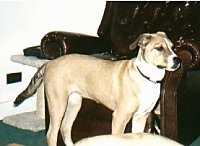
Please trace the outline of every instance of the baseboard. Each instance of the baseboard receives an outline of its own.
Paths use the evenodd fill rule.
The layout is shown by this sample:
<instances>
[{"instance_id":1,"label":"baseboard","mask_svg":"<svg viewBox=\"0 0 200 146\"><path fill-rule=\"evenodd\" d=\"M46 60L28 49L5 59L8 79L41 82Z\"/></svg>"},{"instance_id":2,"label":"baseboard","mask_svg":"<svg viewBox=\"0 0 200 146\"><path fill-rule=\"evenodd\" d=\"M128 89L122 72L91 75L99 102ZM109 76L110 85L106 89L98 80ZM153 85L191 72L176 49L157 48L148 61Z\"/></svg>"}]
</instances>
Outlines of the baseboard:
<instances>
[{"instance_id":1,"label":"baseboard","mask_svg":"<svg viewBox=\"0 0 200 146\"><path fill-rule=\"evenodd\" d=\"M34 97L31 97L24 102L20 105L18 107L14 107L13 105L13 101L11 100L12 101L2 102L0 104L0 119L1 121L4 117L17 114L27 112L31 112L36 110L36 96L32 96Z\"/></svg>"}]
</instances>

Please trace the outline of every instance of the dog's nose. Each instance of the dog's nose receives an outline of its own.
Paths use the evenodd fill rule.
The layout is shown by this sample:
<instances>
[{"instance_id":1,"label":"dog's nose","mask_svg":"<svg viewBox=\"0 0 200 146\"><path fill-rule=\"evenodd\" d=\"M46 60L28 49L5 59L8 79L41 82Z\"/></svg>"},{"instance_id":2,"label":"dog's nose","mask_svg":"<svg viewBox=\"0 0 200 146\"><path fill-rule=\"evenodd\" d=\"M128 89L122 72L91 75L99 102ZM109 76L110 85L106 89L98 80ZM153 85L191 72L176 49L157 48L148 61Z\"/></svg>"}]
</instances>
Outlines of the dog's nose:
<instances>
[{"instance_id":1,"label":"dog's nose","mask_svg":"<svg viewBox=\"0 0 200 146\"><path fill-rule=\"evenodd\" d=\"M173 59L175 64L179 64L183 61L178 57L174 57Z\"/></svg>"}]
</instances>

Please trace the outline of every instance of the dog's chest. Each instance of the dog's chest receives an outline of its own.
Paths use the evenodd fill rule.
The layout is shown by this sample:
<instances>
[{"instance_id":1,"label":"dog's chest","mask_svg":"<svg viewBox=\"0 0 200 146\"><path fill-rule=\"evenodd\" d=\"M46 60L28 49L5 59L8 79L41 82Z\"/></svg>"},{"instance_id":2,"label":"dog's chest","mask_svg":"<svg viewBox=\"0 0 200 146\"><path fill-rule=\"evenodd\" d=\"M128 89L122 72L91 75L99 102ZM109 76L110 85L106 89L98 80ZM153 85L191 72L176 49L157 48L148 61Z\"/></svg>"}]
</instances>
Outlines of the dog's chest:
<instances>
[{"instance_id":1,"label":"dog's chest","mask_svg":"<svg viewBox=\"0 0 200 146\"><path fill-rule=\"evenodd\" d=\"M147 113L145 112L150 112L152 110L156 103L159 98L160 94L160 83L154 83L148 82L150 83L145 84L141 90L141 91L138 95L139 100L140 104L138 109L137 112L138 114Z\"/></svg>"}]
</instances>

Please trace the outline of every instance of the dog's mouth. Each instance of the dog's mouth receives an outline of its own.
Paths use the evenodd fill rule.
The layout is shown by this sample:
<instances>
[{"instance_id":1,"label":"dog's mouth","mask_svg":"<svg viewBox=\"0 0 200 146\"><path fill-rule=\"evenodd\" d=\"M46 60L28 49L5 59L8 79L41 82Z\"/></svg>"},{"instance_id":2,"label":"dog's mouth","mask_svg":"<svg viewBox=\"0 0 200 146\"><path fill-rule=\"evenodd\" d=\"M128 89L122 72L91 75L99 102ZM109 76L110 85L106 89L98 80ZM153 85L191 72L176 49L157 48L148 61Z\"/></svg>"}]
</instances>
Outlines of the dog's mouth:
<instances>
[{"instance_id":1,"label":"dog's mouth","mask_svg":"<svg viewBox=\"0 0 200 146\"><path fill-rule=\"evenodd\" d=\"M178 64L174 64L171 68L175 70L179 68L180 67L180 63L176 63Z\"/></svg>"},{"instance_id":2,"label":"dog's mouth","mask_svg":"<svg viewBox=\"0 0 200 146\"><path fill-rule=\"evenodd\" d=\"M166 67L161 65L157 65L157 68L161 69L165 69Z\"/></svg>"},{"instance_id":3,"label":"dog's mouth","mask_svg":"<svg viewBox=\"0 0 200 146\"><path fill-rule=\"evenodd\" d=\"M174 63L170 63L171 65L168 64L168 66L161 65L157 65L157 68L161 69L165 69L171 71L173 71L179 68L181 64L181 62L182 62L180 58L176 57L174 57L172 62Z\"/></svg>"}]
</instances>

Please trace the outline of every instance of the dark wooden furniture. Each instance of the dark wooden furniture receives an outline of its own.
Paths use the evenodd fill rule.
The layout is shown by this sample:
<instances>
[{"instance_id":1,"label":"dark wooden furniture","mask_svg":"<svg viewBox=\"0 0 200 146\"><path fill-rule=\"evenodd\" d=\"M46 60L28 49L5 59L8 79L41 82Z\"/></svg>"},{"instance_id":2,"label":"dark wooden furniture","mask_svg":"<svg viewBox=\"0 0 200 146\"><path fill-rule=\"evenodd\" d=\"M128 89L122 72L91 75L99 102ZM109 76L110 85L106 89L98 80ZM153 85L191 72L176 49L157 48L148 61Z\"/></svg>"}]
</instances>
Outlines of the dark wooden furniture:
<instances>
[{"instance_id":1,"label":"dark wooden furniture","mask_svg":"<svg viewBox=\"0 0 200 146\"><path fill-rule=\"evenodd\" d=\"M199 91L200 83L200 17L200 2L165 2L107 2L103 17L97 33L99 37L95 37L82 34L56 31L50 32L42 38L41 47L42 55L44 58L53 59L59 56L70 53L74 53L91 54L104 52L108 52L119 59L124 58L122 57L129 58L135 56L137 52L131 52L128 48L130 43L138 37L141 33L148 32L164 31L171 39L175 45L174 49L183 62L181 68L174 72L167 72L164 81L163 79L160 100L160 107L161 112L160 116L161 126L161 135L163 135L187 145L200 135L200 89ZM112 112L101 105L99 105L91 101L84 100L82 108L73 127L72 134L73 141L76 141L84 137L110 133ZM46 117L47 129L49 121L48 111L46 108ZM130 131L130 124L126 131ZM60 146L61 138L59 138L58 142Z\"/></svg>"}]
</instances>

